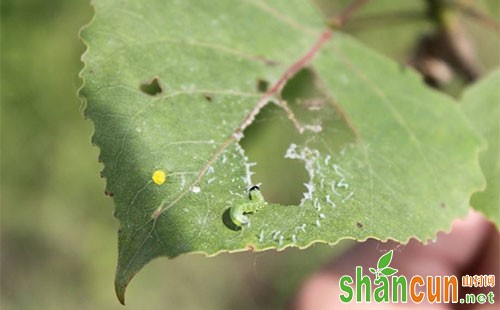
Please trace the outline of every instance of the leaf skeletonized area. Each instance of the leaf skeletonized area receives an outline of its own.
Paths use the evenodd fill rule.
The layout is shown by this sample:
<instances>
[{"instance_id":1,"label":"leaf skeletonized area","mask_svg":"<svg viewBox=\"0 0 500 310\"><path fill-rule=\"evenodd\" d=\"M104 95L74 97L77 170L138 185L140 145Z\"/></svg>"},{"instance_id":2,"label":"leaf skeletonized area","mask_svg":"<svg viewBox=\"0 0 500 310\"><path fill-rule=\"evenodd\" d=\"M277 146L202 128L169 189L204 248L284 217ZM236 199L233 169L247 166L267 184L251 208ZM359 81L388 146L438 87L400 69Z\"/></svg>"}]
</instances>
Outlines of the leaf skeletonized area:
<instances>
[{"instance_id":1,"label":"leaf skeletonized area","mask_svg":"<svg viewBox=\"0 0 500 310\"><path fill-rule=\"evenodd\" d=\"M313 107L321 109L314 130L303 133L309 138L291 144L285 152L274 156L301 161L309 174L301 204L286 206L271 203L251 217L251 225L240 230L227 229L222 216L229 207L249 202L245 192L251 184L251 164L237 140L227 143L262 98L262 80L274 86L283 74L314 47L323 32L324 26L314 7L305 1L169 1L151 0L138 2L105 0L95 2L95 18L81 33L88 47L83 59L85 66L81 74L84 84L80 93L88 103L84 114L94 122L93 142L100 147L107 185L106 191L112 194L116 205L115 216L120 220L118 265L115 283L118 297L123 302L126 285L145 263L158 256L174 257L180 254L194 252L212 255L225 251L261 250L294 246L304 248L315 242L334 243L346 238L364 240L371 237L383 240L392 239L404 242L413 237L423 240L433 239L438 230L449 229L452 219L466 215L470 194L483 186L484 181L477 162L480 140L470 128L453 100L426 88L419 76L369 49L348 36L337 33L317 51L308 65L315 72L317 83L324 93L324 103ZM341 115L355 135L355 141L339 147L337 138L344 133L328 121L328 115ZM152 181L152 173L158 170L165 170L166 178L160 185ZM145 92L141 87L146 81L156 87ZM280 97L277 93L272 100L279 104ZM163 213L153 216L160 207Z\"/></svg>"}]
</instances>

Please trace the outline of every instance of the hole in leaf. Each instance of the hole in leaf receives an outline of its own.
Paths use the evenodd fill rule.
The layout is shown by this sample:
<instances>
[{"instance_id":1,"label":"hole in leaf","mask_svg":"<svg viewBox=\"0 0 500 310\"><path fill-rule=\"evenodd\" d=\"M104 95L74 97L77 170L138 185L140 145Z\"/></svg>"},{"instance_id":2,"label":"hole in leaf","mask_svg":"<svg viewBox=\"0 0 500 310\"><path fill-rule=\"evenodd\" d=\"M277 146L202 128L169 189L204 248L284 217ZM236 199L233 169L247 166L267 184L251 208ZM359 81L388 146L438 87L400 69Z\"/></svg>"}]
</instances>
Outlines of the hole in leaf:
<instances>
[{"instance_id":1,"label":"hole in leaf","mask_svg":"<svg viewBox=\"0 0 500 310\"><path fill-rule=\"evenodd\" d=\"M283 110L275 104L269 104L261 110L252 124L244 130L244 137L240 142L251 162L255 162L258 164L251 168L253 173L252 180L253 184L261 184L260 188L267 202L285 205L297 205L299 204L305 190L303 183L308 182L308 175L305 169L303 162L284 158L286 151L290 144L300 139L299 133L295 129L286 116Z\"/></svg>"},{"instance_id":2,"label":"hole in leaf","mask_svg":"<svg viewBox=\"0 0 500 310\"><path fill-rule=\"evenodd\" d=\"M238 231L241 230L241 227L236 226L232 220L231 221L230 212L230 208L227 208L222 215L222 220L225 226L230 229L234 231Z\"/></svg>"},{"instance_id":3,"label":"hole in leaf","mask_svg":"<svg viewBox=\"0 0 500 310\"><path fill-rule=\"evenodd\" d=\"M241 143L250 162L258 163L250 169L254 174L251 181L255 184L262 183L261 190L267 201L284 205L299 205L304 195L308 190L304 184L310 182L308 174L304 160L285 158L285 155L291 144L302 146L317 150L324 156L329 155L333 158L347 145L356 141L356 136L338 107L320 88L315 73L308 69L303 69L296 74L285 86L282 92L282 98L287 102L297 121L302 128L309 126L322 129L318 132L306 130L301 134L282 107L271 103L262 109L250 126L246 128ZM320 182L316 178L313 182Z\"/></svg>"},{"instance_id":4,"label":"hole in leaf","mask_svg":"<svg viewBox=\"0 0 500 310\"><path fill-rule=\"evenodd\" d=\"M261 79L257 79L256 84L256 88L258 92L265 93L269 88L269 82L265 80Z\"/></svg>"},{"instance_id":5,"label":"hole in leaf","mask_svg":"<svg viewBox=\"0 0 500 310\"><path fill-rule=\"evenodd\" d=\"M284 87L282 93L282 98L287 102L289 107L296 117L298 122L303 125L317 125L321 126L322 131L318 133L310 132L305 132L309 147L316 149L325 154L333 155L343 149L348 145L356 142L356 134L349 124L339 104L331 96L327 95L321 87L321 83L313 70L305 68L298 72Z\"/></svg>"},{"instance_id":6,"label":"hole in leaf","mask_svg":"<svg viewBox=\"0 0 500 310\"><path fill-rule=\"evenodd\" d=\"M154 77L154 78L150 80L140 84L140 90L144 93L151 96L155 96L160 94L163 92L163 88L161 87L160 82L158 77Z\"/></svg>"}]
</instances>

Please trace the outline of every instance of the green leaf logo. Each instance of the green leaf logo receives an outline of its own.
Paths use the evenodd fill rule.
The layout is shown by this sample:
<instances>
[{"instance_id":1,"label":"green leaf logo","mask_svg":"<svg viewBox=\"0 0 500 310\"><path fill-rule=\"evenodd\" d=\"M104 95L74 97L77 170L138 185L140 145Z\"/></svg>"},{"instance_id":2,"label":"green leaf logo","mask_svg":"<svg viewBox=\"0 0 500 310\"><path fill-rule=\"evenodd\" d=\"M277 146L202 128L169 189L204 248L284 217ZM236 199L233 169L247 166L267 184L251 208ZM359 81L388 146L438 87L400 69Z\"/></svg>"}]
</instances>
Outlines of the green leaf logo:
<instances>
[{"instance_id":1,"label":"green leaf logo","mask_svg":"<svg viewBox=\"0 0 500 310\"><path fill-rule=\"evenodd\" d=\"M398 270L390 267L386 267L388 268L385 268L379 271L383 274L382 275L386 276L390 276L398 272Z\"/></svg>"},{"instance_id":2,"label":"green leaf logo","mask_svg":"<svg viewBox=\"0 0 500 310\"><path fill-rule=\"evenodd\" d=\"M398 272L398 270L390 267L388 267L390 263L392 260L393 250L391 250L379 258L377 265L377 269L373 268L369 268L370 272L376 275L376 279L374 280L378 280L381 277L386 277L391 276Z\"/></svg>"},{"instance_id":3,"label":"green leaf logo","mask_svg":"<svg viewBox=\"0 0 500 310\"><path fill-rule=\"evenodd\" d=\"M391 250L379 258L377 265L377 269L382 269L388 266L392 260L393 250Z\"/></svg>"}]
</instances>

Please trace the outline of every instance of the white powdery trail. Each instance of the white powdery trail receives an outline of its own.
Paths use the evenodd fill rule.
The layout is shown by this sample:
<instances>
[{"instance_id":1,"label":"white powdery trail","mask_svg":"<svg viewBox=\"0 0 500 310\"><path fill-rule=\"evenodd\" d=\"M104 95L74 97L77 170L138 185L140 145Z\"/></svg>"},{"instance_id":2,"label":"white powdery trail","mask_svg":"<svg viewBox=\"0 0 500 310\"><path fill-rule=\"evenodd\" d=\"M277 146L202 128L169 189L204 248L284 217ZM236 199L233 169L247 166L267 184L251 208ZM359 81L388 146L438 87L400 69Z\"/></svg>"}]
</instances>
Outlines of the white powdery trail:
<instances>
[{"instance_id":1,"label":"white powdery trail","mask_svg":"<svg viewBox=\"0 0 500 310\"><path fill-rule=\"evenodd\" d=\"M244 149L241 147L239 143L236 143L235 146L237 151L241 156L244 162L245 168L245 174L244 181L248 189L252 186L251 176L255 173L250 170L250 169L258 163L253 162L249 162L249 160L248 156L246 156Z\"/></svg>"},{"instance_id":2,"label":"white powdery trail","mask_svg":"<svg viewBox=\"0 0 500 310\"><path fill-rule=\"evenodd\" d=\"M307 192L305 192L302 199L300 203L302 207L307 200L313 200L313 194L315 190L314 182L315 172L314 164L316 163L320 156L319 151L315 149L311 149L307 147L303 147L298 151L298 147L296 144L292 143L287 150L284 157L290 159L297 159L302 160L305 164L305 168L309 176L309 181L303 185L307 188Z\"/></svg>"}]
</instances>

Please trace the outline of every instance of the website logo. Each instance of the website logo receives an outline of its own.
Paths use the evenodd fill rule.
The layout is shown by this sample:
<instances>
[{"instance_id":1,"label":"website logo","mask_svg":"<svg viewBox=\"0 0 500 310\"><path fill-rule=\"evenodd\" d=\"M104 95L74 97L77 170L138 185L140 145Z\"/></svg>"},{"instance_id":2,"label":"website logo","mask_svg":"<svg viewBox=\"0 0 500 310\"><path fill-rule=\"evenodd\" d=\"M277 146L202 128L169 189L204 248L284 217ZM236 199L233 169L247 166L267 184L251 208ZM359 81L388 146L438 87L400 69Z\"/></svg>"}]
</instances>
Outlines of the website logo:
<instances>
[{"instance_id":1,"label":"website logo","mask_svg":"<svg viewBox=\"0 0 500 310\"><path fill-rule=\"evenodd\" d=\"M409 281L405 275L397 276L398 269L389 266L393 257L393 249L380 257L375 268L368 268L369 272L375 275L374 281L370 276L363 273L363 267L357 266L354 280L351 276L346 275L342 276L339 281L339 286L342 292L339 297L342 302L346 303L355 302L359 303L364 302L389 303L407 303L408 301L416 303L420 303L424 300L431 303L485 304L485 303L494 304L494 293L491 291L487 293L471 294L465 294L464 298L459 298L459 281L456 275L444 276L428 276L424 277L419 275L413 276ZM462 287L495 287L495 275L466 275L462 277Z\"/></svg>"}]
</instances>

